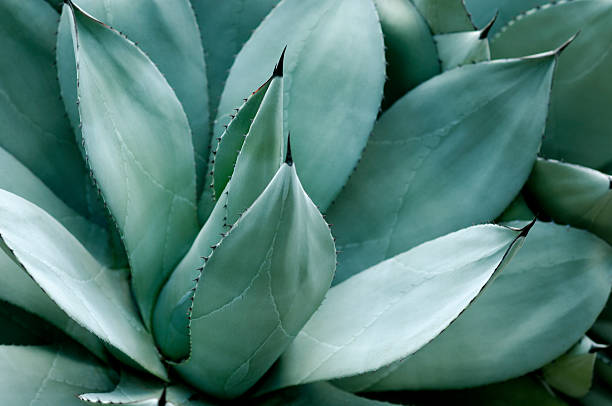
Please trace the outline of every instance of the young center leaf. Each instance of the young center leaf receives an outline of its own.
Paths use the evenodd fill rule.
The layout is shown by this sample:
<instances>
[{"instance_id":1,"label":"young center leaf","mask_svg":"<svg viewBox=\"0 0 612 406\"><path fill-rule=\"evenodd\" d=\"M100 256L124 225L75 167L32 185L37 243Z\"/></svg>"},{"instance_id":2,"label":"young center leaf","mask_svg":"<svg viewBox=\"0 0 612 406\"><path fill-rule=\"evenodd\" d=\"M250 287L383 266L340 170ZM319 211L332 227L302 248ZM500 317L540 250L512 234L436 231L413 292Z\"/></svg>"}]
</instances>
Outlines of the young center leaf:
<instances>
[{"instance_id":1,"label":"young center leaf","mask_svg":"<svg viewBox=\"0 0 612 406\"><path fill-rule=\"evenodd\" d=\"M326 296L325 300L280 359L264 386L265 390L356 375L398 362L417 351L448 327L497 275L511 259L521 245L533 223L520 230L492 225L474 226L430 241L378 264L333 287Z\"/></svg>"},{"instance_id":2,"label":"young center leaf","mask_svg":"<svg viewBox=\"0 0 612 406\"><path fill-rule=\"evenodd\" d=\"M176 367L177 371L189 384L220 397L235 397L245 392L268 370L302 328L321 302L331 283L335 266L335 247L327 224L313 203L305 193L296 174L295 166L289 160L280 169L261 195L236 223L207 260L199 280L190 315L191 353L190 359Z\"/></svg>"},{"instance_id":3,"label":"young center leaf","mask_svg":"<svg viewBox=\"0 0 612 406\"><path fill-rule=\"evenodd\" d=\"M473 30L474 26L471 20L470 15L466 9L465 4L463 0L412 0L419 11L425 18L433 33L440 34Z\"/></svg>"},{"instance_id":4,"label":"young center leaf","mask_svg":"<svg viewBox=\"0 0 612 406\"><path fill-rule=\"evenodd\" d=\"M137 46L114 30L85 13L76 5L69 2L73 41L76 55L79 105L84 143L89 162L99 187L122 235L131 268L133 292L146 325L150 325L153 306L162 285L175 265L186 251L197 231L196 190L194 156L188 121L176 96L159 70Z\"/></svg>"}]
</instances>

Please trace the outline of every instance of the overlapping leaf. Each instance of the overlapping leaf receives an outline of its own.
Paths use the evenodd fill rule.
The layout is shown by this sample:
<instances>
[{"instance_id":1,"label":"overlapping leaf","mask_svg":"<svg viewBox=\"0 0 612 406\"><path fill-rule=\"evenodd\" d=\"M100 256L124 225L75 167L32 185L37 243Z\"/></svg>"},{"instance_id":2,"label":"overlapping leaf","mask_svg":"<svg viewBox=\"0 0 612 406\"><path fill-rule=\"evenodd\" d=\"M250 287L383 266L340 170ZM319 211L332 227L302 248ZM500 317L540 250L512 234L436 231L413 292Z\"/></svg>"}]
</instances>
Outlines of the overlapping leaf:
<instances>
[{"instance_id":1,"label":"overlapping leaf","mask_svg":"<svg viewBox=\"0 0 612 406\"><path fill-rule=\"evenodd\" d=\"M442 34L454 32L469 31L474 29L470 16L465 7L464 0L413 0L415 5L427 21L433 33L438 34ZM481 24L486 24L486 21Z\"/></svg>"},{"instance_id":2,"label":"overlapping leaf","mask_svg":"<svg viewBox=\"0 0 612 406\"><path fill-rule=\"evenodd\" d=\"M418 352L404 361L378 371L338 382L341 387L356 391L367 391L465 388L506 380L539 368L563 354L580 338L593 323L605 304L610 291L612 276L612 247L588 232L548 223L537 223L531 231L524 246L501 274L473 305L468 308L449 328Z\"/></svg>"},{"instance_id":3,"label":"overlapping leaf","mask_svg":"<svg viewBox=\"0 0 612 406\"><path fill-rule=\"evenodd\" d=\"M232 110L240 105L242 99L256 89L270 74L269 67L275 63L283 47L287 46L285 69L284 133L292 133L295 159L299 164L300 178L311 199L324 210L340 190L353 169L366 142L377 114L382 94L384 78L384 59L383 40L373 2L366 0L316 0L312 1L284 0L275 8L255 31L238 55L232 67L220 102L214 137L220 136Z\"/></svg>"},{"instance_id":4,"label":"overlapping leaf","mask_svg":"<svg viewBox=\"0 0 612 406\"><path fill-rule=\"evenodd\" d=\"M447 328L496 276L511 259L523 242L531 224L522 230L490 225L474 226L425 243L363 271L331 289L322 305L308 322L281 358L264 386L265 390L317 381L341 378L379 369L390 364L394 365L418 350Z\"/></svg>"},{"instance_id":5,"label":"overlapping leaf","mask_svg":"<svg viewBox=\"0 0 612 406\"><path fill-rule=\"evenodd\" d=\"M95 20L75 6L71 6L73 37L77 58L79 104L84 143L94 175L122 235L131 267L133 291L146 325L150 324L154 303L162 285L197 233L197 218L195 200L195 171L193 150L187 118L172 90L160 72L146 55L131 42L112 29Z\"/></svg>"},{"instance_id":6,"label":"overlapping leaf","mask_svg":"<svg viewBox=\"0 0 612 406\"><path fill-rule=\"evenodd\" d=\"M551 52L527 59L515 59L467 65L441 74L420 85L397 102L379 119L358 166L335 203L328 211L328 217L333 224L339 250L343 251L336 278L338 282L378 262L433 238L475 223L492 220L498 216L517 194L527 178L537 154L545 124L552 77L558 53Z\"/></svg>"},{"instance_id":7,"label":"overlapping leaf","mask_svg":"<svg viewBox=\"0 0 612 406\"><path fill-rule=\"evenodd\" d=\"M468 31L437 35L434 37L441 65L443 70L448 70L466 64L490 60L490 51L488 38L488 34L497 19L493 18L482 30L473 31Z\"/></svg>"},{"instance_id":8,"label":"overlapping leaf","mask_svg":"<svg viewBox=\"0 0 612 406\"><path fill-rule=\"evenodd\" d=\"M475 24L479 25L484 25L491 17L494 13L499 12L499 22L492 30L493 34L498 31L510 21L519 15L524 13L530 10L554 1L548 0L462 0L465 4Z\"/></svg>"}]
</instances>

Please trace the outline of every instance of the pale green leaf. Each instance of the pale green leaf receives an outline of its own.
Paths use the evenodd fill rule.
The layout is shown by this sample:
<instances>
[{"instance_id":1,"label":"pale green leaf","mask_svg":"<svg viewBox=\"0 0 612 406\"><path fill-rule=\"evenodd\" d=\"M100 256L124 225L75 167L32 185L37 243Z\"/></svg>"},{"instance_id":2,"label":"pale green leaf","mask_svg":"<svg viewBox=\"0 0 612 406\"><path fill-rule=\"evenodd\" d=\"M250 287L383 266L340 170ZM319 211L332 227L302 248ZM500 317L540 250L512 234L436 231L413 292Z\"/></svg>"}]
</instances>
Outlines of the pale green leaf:
<instances>
[{"instance_id":1,"label":"pale green leaf","mask_svg":"<svg viewBox=\"0 0 612 406\"><path fill-rule=\"evenodd\" d=\"M385 49L385 56L387 63L386 73L387 79L385 83L382 107L384 111L409 90L440 72L440 65L433 37L427 24L410 0L374 0L377 10L384 39Z\"/></svg>"},{"instance_id":2,"label":"pale green leaf","mask_svg":"<svg viewBox=\"0 0 612 406\"><path fill-rule=\"evenodd\" d=\"M128 1L116 0L73 0L75 4L97 19L116 29L138 44L165 77L181 103L188 118L191 129L195 153L196 171L200 189L203 184L209 150L210 139L208 93L205 62L198 26L189 0L132 0ZM62 90L73 126L78 128L79 118L76 102L76 76L73 46L70 36L70 20L64 16L61 21L58 33L58 71Z\"/></svg>"},{"instance_id":3,"label":"pale green leaf","mask_svg":"<svg viewBox=\"0 0 612 406\"><path fill-rule=\"evenodd\" d=\"M556 222L586 229L612 244L612 180L610 176L586 167L564 163L553 160L538 159L528 180L526 190L536 205L540 208Z\"/></svg>"},{"instance_id":4,"label":"pale green leaf","mask_svg":"<svg viewBox=\"0 0 612 406\"><path fill-rule=\"evenodd\" d=\"M470 16L465 7L464 0L413 0L414 4L427 21L431 29L434 34L441 34L455 32L468 31L474 29ZM487 16L490 18L494 12Z\"/></svg>"},{"instance_id":5,"label":"pale green leaf","mask_svg":"<svg viewBox=\"0 0 612 406\"><path fill-rule=\"evenodd\" d=\"M11 193L0 190L0 234L3 242L13 256L55 303L73 319L146 370L162 378L167 378L166 372L159 358L152 339L142 324L136 308L133 304L126 273L116 270L110 270L98 263L76 239L58 222L42 210L31 203Z\"/></svg>"},{"instance_id":6,"label":"pale green leaf","mask_svg":"<svg viewBox=\"0 0 612 406\"><path fill-rule=\"evenodd\" d=\"M471 306L445 331L417 353L403 361L385 369L342 381L337 384L350 390L367 391L467 388L501 381L522 375L539 368L563 354L580 338L593 323L606 302L611 287L612 265L612 247L588 232L548 223L537 222L531 231L523 247L507 267L475 303Z\"/></svg>"},{"instance_id":7,"label":"pale green leaf","mask_svg":"<svg viewBox=\"0 0 612 406\"><path fill-rule=\"evenodd\" d=\"M374 5L370 0L283 0L258 27L237 56L231 70L221 98L215 129L215 138L220 136L232 110L240 105L243 98L252 92L270 76L272 67L286 44L284 104L284 132L292 134L294 158L298 166L300 178L311 199L324 210L339 192L355 166L366 143L378 111L383 89L385 64L382 34Z\"/></svg>"},{"instance_id":8,"label":"pale green leaf","mask_svg":"<svg viewBox=\"0 0 612 406\"><path fill-rule=\"evenodd\" d=\"M338 249L342 251L336 278L338 282L376 263L433 238L479 222L490 221L497 217L518 193L528 176L536 156L544 130L551 83L556 57L554 52L531 58L486 62L450 70L429 80L407 94L382 115L374 129L358 166L334 204L328 211L328 219L334 226Z\"/></svg>"},{"instance_id":9,"label":"pale green leaf","mask_svg":"<svg viewBox=\"0 0 612 406\"><path fill-rule=\"evenodd\" d=\"M0 404L18 406L25 405L38 406L49 405L76 406L83 405L77 397L80 392L95 390L109 390L113 385L109 377L107 369L99 365L95 359L77 348L61 348L45 346L0 346Z\"/></svg>"},{"instance_id":10,"label":"pale green leaf","mask_svg":"<svg viewBox=\"0 0 612 406\"><path fill-rule=\"evenodd\" d=\"M122 371L120 380L116 387L111 392L89 393L79 394L79 398L85 402L90 403L115 404L132 404L136 402L141 402L149 400L153 400L158 401L164 390L164 383L155 381Z\"/></svg>"},{"instance_id":11,"label":"pale green leaf","mask_svg":"<svg viewBox=\"0 0 612 406\"><path fill-rule=\"evenodd\" d=\"M520 56L556 47L571 35L581 31L574 43L570 46L560 59L553 86L550 110L542 150L543 156L607 171L612 170L612 120L608 119L609 110L608 105L612 95L612 83L609 79L609 73L612 69L612 23L612 0L576 0L558 2L553 5L543 7L513 20L491 40L491 50L493 58Z\"/></svg>"},{"instance_id":12,"label":"pale green leaf","mask_svg":"<svg viewBox=\"0 0 612 406\"><path fill-rule=\"evenodd\" d=\"M0 145L37 176L61 199L80 214L86 216L95 212L97 196L94 191L69 122L66 118L63 104L61 100L54 63L55 33L57 27L58 13L43 0L3 0L0 4L0 47L2 54L0 61Z\"/></svg>"},{"instance_id":13,"label":"pale green leaf","mask_svg":"<svg viewBox=\"0 0 612 406\"><path fill-rule=\"evenodd\" d=\"M402 360L417 351L448 327L497 275L521 246L531 224L522 230L492 225L474 226L430 241L378 264L333 287L328 293L324 301L281 358L264 386L265 390L317 381L341 378L379 369Z\"/></svg>"},{"instance_id":14,"label":"pale green leaf","mask_svg":"<svg viewBox=\"0 0 612 406\"><path fill-rule=\"evenodd\" d=\"M290 343L320 304L331 283L335 266L335 250L331 234L321 215L303 190L293 165L284 164L262 194L236 223L216 248L204 267L194 296L191 314L190 334L192 345L190 359L176 367L179 374L193 386L220 397L235 397L245 392L267 371Z\"/></svg>"},{"instance_id":15,"label":"pale green leaf","mask_svg":"<svg viewBox=\"0 0 612 406\"><path fill-rule=\"evenodd\" d=\"M150 324L154 303L164 282L173 268L187 250L197 232L197 217L195 201L195 171L193 151L187 119L174 93L158 69L140 49L116 31L90 17L76 6L72 6L71 16L79 82L80 113L83 124L83 138L90 166L123 238L131 267L133 292L146 325Z\"/></svg>"},{"instance_id":16,"label":"pale green leaf","mask_svg":"<svg viewBox=\"0 0 612 406\"><path fill-rule=\"evenodd\" d=\"M496 223L513 221L518 220L531 220L536 217L532 210L530 209L521 192L515 198L508 206L504 211L495 221Z\"/></svg>"},{"instance_id":17,"label":"pale green leaf","mask_svg":"<svg viewBox=\"0 0 612 406\"><path fill-rule=\"evenodd\" d=\"M474 31L468 31L438 35L434 37L441 65L443 70L448 70L466 64L487 61L491 59L488 34L496 20L495 16L482 30Z\"/></svg>"}]
</instances>

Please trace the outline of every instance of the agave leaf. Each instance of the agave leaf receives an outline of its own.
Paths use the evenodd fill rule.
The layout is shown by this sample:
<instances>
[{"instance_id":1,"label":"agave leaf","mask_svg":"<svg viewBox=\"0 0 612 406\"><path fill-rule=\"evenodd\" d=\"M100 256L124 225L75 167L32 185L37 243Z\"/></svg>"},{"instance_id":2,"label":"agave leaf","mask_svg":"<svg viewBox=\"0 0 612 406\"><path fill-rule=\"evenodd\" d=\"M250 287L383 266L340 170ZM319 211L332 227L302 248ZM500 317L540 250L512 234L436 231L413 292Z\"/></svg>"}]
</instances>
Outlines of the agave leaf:
<instances>
[{"instance_id":1,"label":"agave leaf","mask_svg":"<svg viewBox=\"0 0 612 406\"><path fill-rule=\"evenodd\" d=\"M335 249L329 229L319 212L302 188L293 165L284 164L262 194L245 213L216 248L204 267L193 301L190 317L190 332L193 345L190 359L176 367L179 374L189 383L202 390L220 397L235 397L245 392L265 373L290 343L321 302L331 283L335 266Z\"/></svg>"},{"instance_id":2,"label":"agave leaf","mask_svg":"<svg viewBox=\"0 0 612 406\"><path fill-rule=\"evenodd\" d=\"M537 206L558 223L586 229L612 244L612 179L609 175L581 166L563 163L553 160L547 160L538 158L527 184L526 191Z\"/></svg>"},{"instance_id":3,"label":"agave leaf","mask_svg":"<svg viewBox=\"0 0 612 406\"><path fill-rule=\"evenodd\" d=\"M299 166L299 175L311 199L324 210L343 186L357 162L368 137L377 114L382 96L385 66L382 34L374 6L370 0L284 0L275 8L255 31L239 53L231 69L220 102L215 129L215 138L220 136L232 110L240 105L243 97L251 92L270 75L268 68L274 64L283 47L287 45L284 74L286 79L284 94L284 132L292 134L294 157Z\"/></svg>"},{"instance_id":4,"label":"agave leaf","mask_svg":"<svg viewBox=\"0 0 612 406\"><path fill-rule=\"evenodd\" d=\"M86 216L94 212L96 197L73 133L65 114L59 91L54 63L55 34L58 14L43 0L22 1L16 0L7 0L0 3L0 48L3 54L0 65L0 145L37 176L61 199L80 214Z\"/></svg>"},{"instance_id":5,"label":"agave leaf","mask_svg":"<svg viewBox=\"0 0 612 406\"><path fill-rule=\"evenodd\" d=\"M413 0L414 4L427 21L431 29L434 34L441 34L454 32L469 31L474 29L470 14L466 11L464 0Z\"/></svg>"},{"instance_id":6,"label":"agave leaf","mask_svg":"<svg viewBox=\"0 0 612 406\"><path fill-rule=\"evenodd\" d=\"M443 70L448 70L466 64L487 61L491 59L488 37L488 33L495 22L496 16L483 29L476 31L469 31L437 35L434 37L441 65Z\"/></svg>"},{"instance_id":7,"label":"agave leaf","mask_svg":"<svg viewBox=\"0 0 612 406\"><path fill-rule=\"evenodd\" d=\"M89 355L75 347L67 348L62 348L47 346L0 346L0 402L5 405L49 405L78 406L82 404L76 396L79 392L95 390L101 391L111 389L113 385L109 377L109 371L100 365Z\"/></svg>"},{"instance_id":8,"label":"agave leaf","mask_svg":"<svg viewBox=\"0 0 612 406\"><path fill-rule=\"evenodd\" d=\"M440 72L440 65L433 37L427 24L410 0L376 0L375 2L384 38L387 67L386 71L387 79L385 83L382 107L384 111L408 91L424 81L432 77Z\"/></svg>"},{"instance_id":9,"label":"agave leaf","mask_svg":"<svg viewBox=\"0 0 612 406\"><path fill-rule=\"evenodd\" d=\"M71 16L79 81L80 113L83 124L83 138L90 165L105 199L122 235L131 267L133 291L146 326L150 324L153 306L162 285L177 262L187 250L197 231L197 218L195 200L195 177L193 152L187 119L174 93L160 72L146 55L130 41L85 13L75 5L71 5Z\"/></svg>"},{"instance_id":10,"label":"agave leaf","mask_svg":"<svg viewBox=\"0 0 612 406\"><path fill-rule=\"evenodd\" d=\"M537 216L532 212L524 198L521 192L508 206L504 211L495 221L496 223L513 221L518 220L531 220Z\"/></svg>"},{"instance_id":11,"label":"agave leaf","mask_svg":"<svg viewBox=\"0 0 612 406\"><path fill-rule=\"evenodd\" d=\"M116 387L111 392L93 393L87 393L79 395L79 398L85 402L92 403L115 404L132 404L136 402L141 402L154 399L157 402L164 391L164 384L160 382L155 381L122 371L120 380Z\"/></svg>"},{"instance_id":12,"label":"agave leaf","mask_svg":"<svg viewBox=\"0 0 612 406\"><path fill-rule=\"evenodd\" d=\"M221 137L213 154L214 156L212 182L214 196L218 199L225 188L234 171L234 167L239 153L253 121L260 108L263 99L272 80L269 80L249 96L236 113L235 117L230 122Z\"/></svg>"},{"instance_id":13,"label":"agave leaf","mask_svg":"<svg viewBox=\"0 0 612 406\"><path fill-rule=\"evenodd\" d=\"M474 226L430 241L367 269L331 289L321 306L308 322L281 358L264 386L265 390L317 381L341 378L375 370L401 360L417 351L444 330L480 293L497 275L520 247L532 223L523 229L513 229L492 225Z\"/></svg>"},{"instance_id":14,"label":"agave leaf","mask_svg":"<svg viewBox=\"0 0 612 406\"><path fill-rule=\"evenodd\" d=\"M605 171L612 171L612 121L607 119L609 101L612 97L612 81L608 80L612 65L612 54L610 46L612 39L612 0L578 0L566 2L559 2L518 17L501 30L491 43L492 58L520 56L559 45L568 36L580 30L580 35L560 60L553 84L551 104L542 151L543 157L559 159Z\"/></svg>"},{"instance_id":15,"label":"agave leaf","mask_svg":"<svg viewBox=\"0 0 612 406\"><path fill-rule=\"evenodd\" d=\"M379 119L358 166L327 215L338 239L337 246L342 252L336 278L338 282L376 263L433 238L470 225L495 219L518 193L528 176L536 156L544 129L552 77L557 53L553 52L530 58L478 63L450 70L429 80L410 92L397 102Z\"/></svg>"},{"instance_id":16,"label":"agave leaf","mask_svg":"<svg viewBox=\"0 0 612 406\"><path fill-rule=\"evenodd\" d=\"M465 4L470 14L472 20L475 24L480 26L485 24L495 12L499 13L498 23L492 29L492 34L496 33L510 21L520 14L523 14L531 9L537 8L548 3L554 2L550 0L462 0ZM531 39L536 41L536 38Z\"/></svg>"},{"instance_id":17,"label":"agave leaf","mask_svg":"<svg viewBox=\"0 0 612 406\"><path fill-rule=\"evenodd\" d=\"M612 261L612 247L588 232L548 223L537 223L520 251L504 271L473 305L468 308L449 328L418 352L404 361L372 373L338 382L340 386L353 391L367 391L466 388L497 382L519 376L539 368L563 354L580 338L593 323L606 302L611 287Z\"/></svg>"},{"instance_id":18,"label":"agave leaf","mask_svg":"<svg viewBox=\"0 0 612 406\"><path fill-rule=\"evenodd\" d=\"M33 314L24 310L5 301L0 300L0 324L2 328L0 331L0 345L38 345L51 344L61 338L61 334L47 322Z\"/></svg>"},{"instance_id":19,"label":"agave leaf","mask_svg":"<svg viewBox=\"0 0 612 406\"><path fill-rule=\"evenodd\" d=\"M5 191L0 191L0 233L5 250L17 261L60 308L81 325L118 350L146 370L163 379L167 378L165 369L161 363L151 337L144 327L132 302L126 273L106 268L96 261L87 251L63 226L42 210L31 203L15 195Z\"/></svg>"},{"instance_id":20,"label":"agave leaf","mask_svg":"<svg viewBox=\"0 0 612 406\"><path fill-rule=\"evenodd\" d=\"M578 398L586 395L590 389L593 381L593 374L597 355L594 350L599 346L587 337L585 337L580 341L566 353L551 363L542 367L542 375L546 382L552 387L569 396Z\"/></svg>"},{"instance_id":21,"label":"agave leaf","mask_svg":"<svg viewBox=\"0 0 612 406\"><path fill-rule=\"evenodd\" d=\"M198 181L200 191L204 180L210 143L208 93L204 55L201 43L199 30L189 0L177 0L170 2L162 0L132 0L128 2L120 0L74 0L74 3L97 19L124 33L142 49L165 77L181 103L188 118L192 133ZM70 31L70 23L66 9L63 13L58 33L57 56L59 78L67 109L74 128L78 128L79 120L76 99L77 95L74 51Z\"/></svg>"},{"instance_id":22,"label":"agave leaf","mask_svg":"<svg viewBox=\"0 0 612 406\"><path fill-rule=\"evenodd\" d=\"M378 406L391 405L391 403L377 401L357 396L348 392L343 391L328 383L321 382L320 382L288 388L252 400L253 404L257 406L318 406L322 405L331 406L344 406L348 405L355 406Z\"/></svg>"}]
</instances>

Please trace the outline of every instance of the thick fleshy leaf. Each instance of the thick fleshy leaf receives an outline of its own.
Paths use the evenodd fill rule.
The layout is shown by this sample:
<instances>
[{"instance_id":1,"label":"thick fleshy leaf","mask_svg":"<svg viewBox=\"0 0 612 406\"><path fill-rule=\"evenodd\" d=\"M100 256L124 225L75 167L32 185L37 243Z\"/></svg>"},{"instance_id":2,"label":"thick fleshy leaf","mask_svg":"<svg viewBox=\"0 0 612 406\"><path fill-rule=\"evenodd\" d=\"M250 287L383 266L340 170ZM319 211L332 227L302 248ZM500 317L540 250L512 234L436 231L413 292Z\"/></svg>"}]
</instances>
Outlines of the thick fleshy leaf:
<instances>
[{"instance_id":1,"label":"thick fleshy leaf","mask_svg":"<svg viewBox=\"0 0 612 406\"><path fill-rule=\"evenodd\" d=\"M538 159L527 183L526 191L536 205L540 208L556 222L586 229L612 244L612 180L610 176L586 167L564 163L553 160Z\"/></svg>"},{"instance_id":2,"label":"thick fleshy leaf","mask_svg":"<svg viewBox=\"0 0 612 406\"><path fill-rule=\"evenodd\" d=\"M133 43L114 30L86 14L75 5L71 5L73 36L77 57L79 103L84 143L94 175L122 235L131 267L133 292L146 325L150 324L153 307L162 285L176 264L187 250L197 231L197 217L195 200L195 170L192 144L187 119L174 93L160 72L147 56Z\"/></svg>"},{"instance_id":3,"label":"thick fleshy leaf","mask_svg":"<svg viewBox=\"0 0 612 406\"><path fill-rule=\"evenodd\" d=\"M580 35L560 60L553 84L551 104L542 150L543 157L566 160L566 161L606 171L612 171L612 121L607 119L609 111L607 106L612 98L612 81L608 80L612 65L612 54L610 46L612 39L612 0L577 0L556 3L515 19L500 31L491 41L491 50L493 58L520 56L545 50L559 45L569 36L580 31Z\"/></svg>"},{"instance_id":4,"label":"thick fleshy leaf","mask_svg":"<svg viewBox=\"0 0 612 406\"><path fill-rule=\"evenodd\" d=\"M537 216L532 212L524 198L521 192L508 206L504 211L495 221L496 223L513 221L518 220L524 220L526 221L531 220Z\"/></svg>"},{"instance_id":5,"label":"thick fleshy leaf","mask_svg":"<svg viewBox=\"0 0 612 406\"><path fill-rule=\"evenodd\" d=\"M77 5L97 19L120 31L133 41L151 58L172 87L188 118L191 129L195 153L196 171L200 187L202 186L206 169L210 140L208 94L205 63L199 30L189 0L175 0L171 2L163 0L132 0L128 2L120 0L73 0ZM76 78L74 52L70 32L70 21L65 15L61 21L58 33L58 71L63 95L69 94L66 105L74 128L78 128L79 116L76 103Z\"/></svg>"},{"instance_id":6,"label":"thick fleshy leaf","mask_svg":"<svg viewBox=\"0 0 612 406\"><path fill-rule=\"evenodd\" d=\"M25 2L18 0L3 0L0 4L0 48L3 56L0 61L0 145L44 182L57 196L82 215L86 216L94 212L94 204L97 197L93 189L69 122L66 118L63 104L61 100L54 63L55 34L58 16L57 12L43 0L33 0Z\"/></svg>"},{"instance_id":7,"label":"thick fleshy leaf","mask_svg":"<svg viewBox=\"0 0 612 406\"><path fill-rule=\"evenodd\" d=\"M334 226L338 249L342 251L336 279L337 283L378 262L431 239L476 223L494 220L518 193L528 176L537 154L545 124L551 82L557 53L548 53L531 58L488 62L465 66L445 72L420 85L397 102L379 119L358 166L334 204L328 211L328 219Z\"/></svg>"},{"instance_id":8,"label":"thick fleshy leaf","mask_svg":"<svg viewBox=\"0 0 612 406\"><path fill-rule=\"evenodd\" d=\"M121 378L115 389L109 392L93 393L86 393L79 395L80 399L88 403L117 404L132 404L136 402L141 402L149 400L153 400L158 401L164 390L164 384L160 382L155 381L131 374L124 371L121 375Z\"/></svg>"},{"instance_id":9,"label":"thick fleshy leaf","mask_svg":"<svg viewBox=\"0 0 612 406\"><path fill-rule=\"evenodd\" d=\"M0 346L0 402L4 405L49 405L78 406L83 404L76 396L83 391L99 390L97 391L109 390L113 385L106 369L99 365L95 359L76 348L60 348L44 346Z\"/></svg>"},{"instance_id":10,"label":"thick fleshy leaf","mask_svg":"<svg viewBox=\"0 0 612 406\"><path fill-rule=\"evenodd\" d=\"M321 306L308 322L281 358L264 386L268 390L316 381L341 378L375 370L398 362L417 351L446 329L497 275L520 247L532 223L523 229L513 229L492 225L474 226L430 241L367 269L331 289Z\"/></svg>"},{"instance_id":11,"label":"thick fleshy leaf","mask_svg":"<svg viewBox=\"0 0 612 406\"><path fill-rule=\"evenodd\" d=\"M151 337L144 327L133 304L126 273L116 270L110 270L98 263L76 239L58 222L38 207L19 197L8 192L0 191L0 233L5 250L19 263L57 305L82 326L92 332L146 370L161 378L167 378L165 370L159 358Z\"/></svg>"},{"instance_id":12,"label":"thick fleshy leaf","mask_svg":"<svg viewBox=\"0 0 612 406\"><path fill-rule=\"evenodd\" d=\"M425 18L434 34L440 34L473 30L474 28L470 16L465 7L464 0L413 0L413 2L420 12ZM490 18L495 11L488 17Z\"/></svg>"},{"instance_id":13,"label":"thick fleshy leaf","mask_svg":"<svg viewBox=\"0 0 612 406\"><path fill-rule=\"evenodd\" d=\"M486 24L493 14L499 12L498 24L492 28L493 35L509 22L520 14L525 14L527 11L552 2L551 0L462 0L465 4L475 24L480 26Z\"/></svg>"},{"instance_id":14,"label":"thick fleshy leaf","mask_svg":"<svg viewBox=\"0 0 612 406\"><path fill-rule=\"evenodd\" d=\"M5 301L0 300L0 330L0 345L40 345L51 344L59 340L63 335L56 329L42 319L24 310Z\"/></svg>"},{"instance_id":15,"label":"thick fleshy leaf","mask_svg":"<svg viewBox=\"0 0 612 406\"><path fill-rule=\"evenodd\" d=\"M385 83L382 107L384 111L398 99L411 89L440 72L440 64L431 32L427 24L410 0L376 0L375 2L385 43L385 56L387 63L386 73L387 79Z\"/></svg>"},{"instance_id":16,"label":"thick fleshy leaf","mask_svg":"<svg viewBox=\"0 0 612 406\"><path fill-rule=\"evenodd\" d=\"M305 189L314 202L324 210L334 198L345 183L356 164L373 126L382 96L385 66L383 39L374 4L369 0L283 0L267 17L249 39L238 55L232 67L220 102L215 129L215 138L220 136L232 110L241 104L241 100L270 76L269 67L274 65L283 48L287 46L284 74L286 85L284 91L284 132L292 135L294 157Z\"/></svg>"},{"instance_id":17,"label":"thick fleshy leaf","mask_svg":"<svg viewBox=\"0 0 612 406\"><path fill-rule=\"evenodd\" d=\"M585 337L565 354L542 368L542 375L545 380L550 386L571 397L582 397L586 395L590 389L593 381L593 373L597 355L594 350L598 347L594 342L587 337Z\"/></svg>"},{"instance_id":18,"label":"thick fleshy leaf","mask_svg":"<svg viewBox=\"0 0 612 406\"><path fill-rule=\"evenodd\" d=\"M328 406L380 406L391 405L390 403L377 401L357 396L351 393L343 391L328 383L320 382L316 383L289 388L284 389L251 401L257 406L319 406L323 405Z\"/></svg>"},{"instance_id":19,"label":"thick fleshy leaf","mask_svg":"<svg viewBox=\"0 0 612 406\"><path fill-rule=\"evenodd\" d=\"M335 266L335 250L333 240L326 222L303 190L293 165L284 164L262 194L236 223L216 248L204 266L193 301L190 318L191 358L176 367L179 374L189 383L202 390L220 397L235 397L245 392L266 372L298 333L321 302L331 283Z\"/></svg>"},{"instance_id":20,"label":"thick fleshy leaf","mask_svg":"<svg viewBox=\"0 0 612 406\"><path fill-rule=\"evenodd\" d=\"M482 30L461 32L437 35L434 38L442 68L442 70L448 70L462 65L490 60L490 53L489 42L487 37L490 30L495 22L495 17Z\"/></svg>"},{"instance_id":21,"label":"thick fleshy leaf","mask_svg":"<svg viewBox=\"0 0 612 406\"><path fill-rule=\"evenodd\" d=\"M522 375L545 365L561 355L574 345L592 324L603 307L610 291L612 276L612 247L588 232L548 223L537 223L530 232L524 246L501 274L473 305L468 308L449 328L418 352L402 362L376 372L338 382L342 387L354 391L367 391L465 388L501 381Z\"/></svg>"},{"instance_id":22,"label":"thick fleshy leaf","mask_svg":"<svg viewBox=\"0 0 612 406\"><path fill-rule=\"evenodd\" d=\"M274 76L270 81L268 89L246 137L240 151L236 159L234 174L222 193L212 213L196 238L191 248L179 264L162 290L156 305L154 316L154 332L157 343L168 358L175 360L187 357L189 352L188 320L187 316L195 286L203 256L209 256L214 247L235 222L243 211L249 207L267 186L283 162L284 143L282 129L283 81L281 76Z\"/></svg>"}]
</instances>

